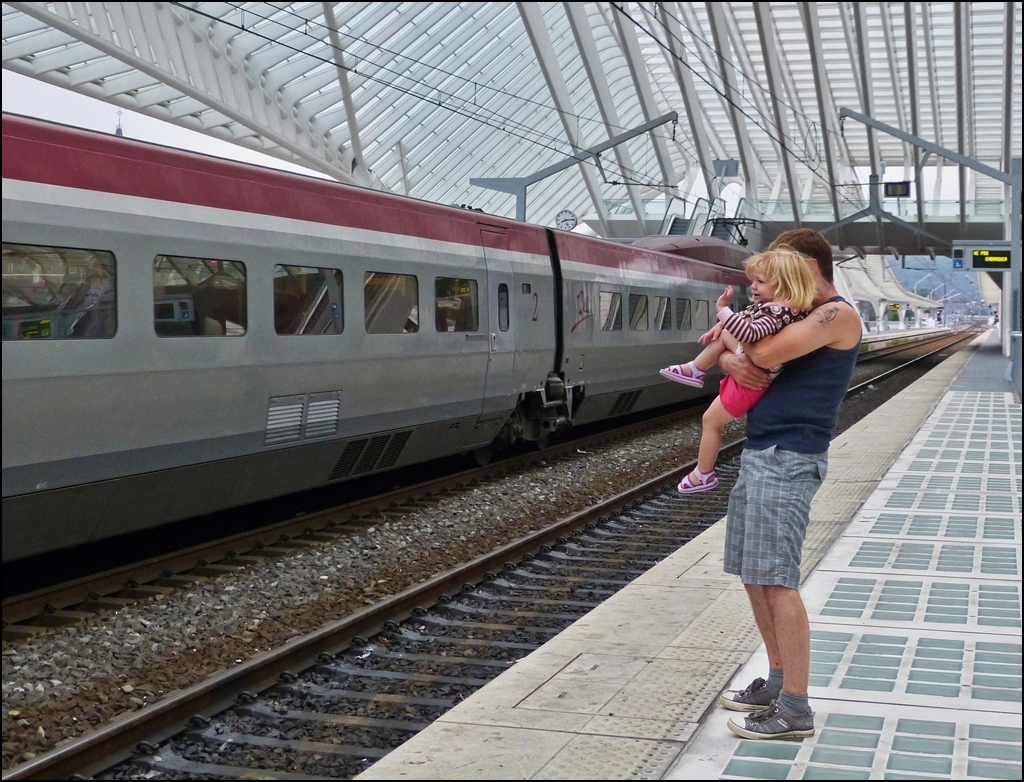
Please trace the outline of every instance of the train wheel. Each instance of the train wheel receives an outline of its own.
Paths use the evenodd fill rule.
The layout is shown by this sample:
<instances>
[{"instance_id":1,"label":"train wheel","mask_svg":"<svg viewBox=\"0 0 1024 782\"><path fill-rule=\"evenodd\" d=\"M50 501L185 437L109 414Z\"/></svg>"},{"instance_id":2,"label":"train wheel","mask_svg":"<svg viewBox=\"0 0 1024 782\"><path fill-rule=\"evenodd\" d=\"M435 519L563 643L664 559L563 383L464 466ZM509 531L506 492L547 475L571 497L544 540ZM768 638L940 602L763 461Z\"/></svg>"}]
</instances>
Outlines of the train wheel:
<instances>
[{"instance_id":1,"label":"train wheel","mask_svg":"<svg viewBox=\"0 0 1024 782\"><path fill-rule=\"evenodd\" d=\"M471 454L474 462L478 467L483 467L490 463L493 453L493 445L488 445L475 449Z\"/></svg>"},{"instance_id":2,"label":"train wheel","mask_svg":"<svg viewBox=\"0 0 1024 782\"><path fill-rule=\"evenodd\" d=\"M548 446L550 441L550 435L544 434L535 440L534 444L537 450L541 451L545 450Z\"/></svg>"}]
</instances>

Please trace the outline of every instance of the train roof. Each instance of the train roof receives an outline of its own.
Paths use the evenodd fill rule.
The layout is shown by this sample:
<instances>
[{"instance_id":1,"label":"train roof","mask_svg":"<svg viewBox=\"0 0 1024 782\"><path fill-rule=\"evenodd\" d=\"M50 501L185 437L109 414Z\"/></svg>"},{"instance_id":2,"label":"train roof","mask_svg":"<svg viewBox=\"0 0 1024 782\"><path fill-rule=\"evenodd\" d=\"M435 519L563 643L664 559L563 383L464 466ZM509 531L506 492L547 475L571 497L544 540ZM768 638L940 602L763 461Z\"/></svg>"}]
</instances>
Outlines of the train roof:
<instances>
[{"instance_id":1,"label":"train roof","mask_svg":"<svg viewBox=\"0 0 1024 782\"><path fill-rule=\"evenodd\" d=\"M265 167L12 114L3 113L2 178L139 197L417 237L479 247L481 228L494 227L508 233L510 250L548 255L546 228L483 213ZM650 246L650 240L670 237L651 237L633 246L557 230L559 245L574 248L573 261L607 267L655 271L676 276L692 276L685 270L692 262L739 267L746 251L710 237L673 237L671 246Z\"/></svg>"}]
</instances>

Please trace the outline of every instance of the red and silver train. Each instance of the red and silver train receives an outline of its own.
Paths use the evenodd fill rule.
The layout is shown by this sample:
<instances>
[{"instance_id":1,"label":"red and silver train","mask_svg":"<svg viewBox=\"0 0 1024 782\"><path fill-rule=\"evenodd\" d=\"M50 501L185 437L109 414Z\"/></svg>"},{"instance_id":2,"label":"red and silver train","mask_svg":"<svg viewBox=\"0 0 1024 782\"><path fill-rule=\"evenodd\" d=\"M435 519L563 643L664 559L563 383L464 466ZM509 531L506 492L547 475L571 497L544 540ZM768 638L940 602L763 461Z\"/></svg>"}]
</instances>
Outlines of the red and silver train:
<instances>
[{"instance_id":1,"label":"red and silver train","mask_svg":"<svg viewBox=\"0 0 1024 782\"><path fill-rule=\"evenodd\" d=\"M559 429L677 402L698 391L661 379L658 368L692 358L725 284L745 291L744 249L704 237L673 238L671 253L623 245L459 209L5 114L3 118L3 457L3 562L12 561L404 465L521 439L540 440Z\"/></svg>"}]
</instances>

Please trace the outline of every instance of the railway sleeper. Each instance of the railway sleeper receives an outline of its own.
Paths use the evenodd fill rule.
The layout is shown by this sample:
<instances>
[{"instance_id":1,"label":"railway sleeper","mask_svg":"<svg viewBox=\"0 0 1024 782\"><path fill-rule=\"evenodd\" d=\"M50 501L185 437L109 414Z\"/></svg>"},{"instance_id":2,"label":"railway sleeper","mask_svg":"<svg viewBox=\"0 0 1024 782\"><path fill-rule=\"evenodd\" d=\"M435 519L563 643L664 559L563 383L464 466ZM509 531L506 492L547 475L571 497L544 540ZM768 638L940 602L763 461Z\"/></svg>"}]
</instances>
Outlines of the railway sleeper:
<instances>
[{"instance_id":1,"label":"railway sleeper","mask_svg":"<svg viewBox=\"0 0 1024 782\"><path fill-rule=\"evenodd\" d=\"M570 584L579 584L621 588L630 583L632 579L622 580L593 578L567 575L556 573L537 573L520 569L506 572L510 576L539 580L553 581Z\"/></svg>"},{"instance_id":2,"label":"railway sleeper","mask_svg":"<svg viewBox=\"0 0 1024 782\"><path fill-rule=\"evenodd\" d=\"M299 722L400 731L415 733L429 726L430 722L415 722L403 720L387 719L350 715L336 714L296 710L279 711L259 705L241 705L233 708L236 713L256 719L264 720L268 722L285 720Z\"/></svg>"},{"instance_id":3,"label":"railway sleeper","mask_svg":"<svg viewBox=\"0 0 1024 782\"><path fill-rule=\"evenodd\" d=\"M476 591L461 594L458 600L480 600L504 602L522 605L555 605L567 607L578 608L585 612L597 607L601 603L594 601L564 600L559 599L523 597L504 595L497 595L484 591Z\"/></svg>"},{"instance_id":4,"label":"railway sleeper","mask_svg":"<svg viewBox=\"0 0 1024 782\"><path fill-rule=\"evenodd\" d=\"M290 739L279 739L234 732L223 734L217 733L211 728L200 732L190 730L183 735L185 739L204 743L208 746L221 747L228 745L256 747L274 749L289 749L303 752L332 755L345 755L378 758L384 757L391 750Z\"/></svg>"},{"instance_id":5,"label":"railway sleeper","mask_svg":"<svg viewBox=\"0 0 1024 782\"><path fill-rule=\"evenodd\" d=\"M431 663L438 663L473 666L487 668L496 668L507 669L512 662L504 660L495 660L456 656L398 652L378 646L367 647L375 657L399 661L409 661ZM365 659L360 654L357 659Z\"/></svg>"},{"instance_id":6,"label":"railway sleeper","mask_svg":"<svg viewBox=\"0 0 1024 782\"><path fill-rule=\"evenodd\" d=\"M449 645L475 647L486 647L498 650L509 650L532 651L539 647L541 643L529 643L505 641L496 641L480 638L464 638L449 636L426 635L409 630L403 629L397 635L397 640L404 643Z\"/></svg>"},{"instance_id":7,"label":"railway sleeper","mask_svg":"<svg viewBox=\"0 0 1024 782\"><path fill-rule=\"evenodd\" d=\"M641 554L650 552L634 552L634 556L626 556L618 552L609 552L604 556L573 556L566 552L553 551L536 556L538 560L547 560L553 563L576 566L590 564L597 566L610 567L614 565L623 565L628 563L643 566L647 569L657 563L659 559L651 559L645 560L636 558Z\"/></svg>"},{"instance_id":8,"label":"railway sleeper","mask_svg":"<svg viewBox=\"0 0 1024 782\"><path fill-rule=\"evenodd\" d=\"M331 700L350 700L399 705L409 705L449 709L455 705L456 701L449 699L430 698L401 694L374 692L327 687L305 682L282 685L277 685L269 692L274 693L286 693L294 697L300 697L307 698L311 696Z\"/></svg>"},{"instance_id":9,"label":"railway sleeper","mask_svg":"<svg viewBox=\"0 0 1024 782\"><path fill-rule=\"evenodd\" d=\"M537 627L515 624L494 623L443 618L438 616L417 617L412 623L420 627L431 626L448 629L462 628L504 632L530 632L542 635L555 635L560 629Z\"/></svg>"},{"instance_id":10,"label":"railway sleeper","mask_svg":"<svg viewBox=\"0 0 1024 782\"><path fill-rule=\"evenodd\" d=\"M350 676L374 679L384 679L422 683L457 684L480 687L487 683L491 679L397 671L381 670L370 668L363 668L342 663L342 664L319 665L314 668L315 673L328 676L333 678Z\"/></svg>"},{"instance_id":11,"label":"railway sleeper","mask_svg":"<svg viewBox=\"0 0 1024 782\"><path fill-rule=\"evenodd\" d=\"M219 777L227 779L244 779L253 777L253 769L245 767L192 761L166 750L162 750L158 755L136 758L131 761L132 766L157 773L162 772L187 778ZM336 777L318 776L301 773L279 772L262 768L259 772L259 779L278 780L332 780Z\"/></svg>"},{"instance_id":12,"label":"railway sleeper","mask_svg":"<svg viewBox=\"0 0 1024 782\"><path fill-rule=\"evenodd\" d=\"M514 611L477 607L459 603L451 603L438 610L448 611L473 615L485 615L497 617L506 616L515 618L538 619L571 622L586 614L585 610L577 614L559 613L551 613L528 611Z\"/></svg>"}]
</instances>

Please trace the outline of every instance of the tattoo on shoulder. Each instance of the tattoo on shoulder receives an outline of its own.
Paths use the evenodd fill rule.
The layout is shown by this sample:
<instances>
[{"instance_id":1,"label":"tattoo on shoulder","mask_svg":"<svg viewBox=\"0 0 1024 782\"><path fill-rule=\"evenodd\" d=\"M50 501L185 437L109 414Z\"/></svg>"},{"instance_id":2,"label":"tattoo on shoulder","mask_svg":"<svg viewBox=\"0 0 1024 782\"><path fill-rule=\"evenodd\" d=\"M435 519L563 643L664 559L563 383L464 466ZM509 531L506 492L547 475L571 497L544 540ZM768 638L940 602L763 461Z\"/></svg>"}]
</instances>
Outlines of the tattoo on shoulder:
<instances>
[{"instance_id":1,"label":"tattoo on shoulder","mask_svg":"<svg viewBox=\"0 0 1024 782\"><path fill-rule=\"evenodd\" d=\"M822 309L817 312L817 317L820 323L826 325L835 320L839 313L839 307L833 306L826 309Z\"/></svg>"}]
</instances>

